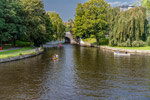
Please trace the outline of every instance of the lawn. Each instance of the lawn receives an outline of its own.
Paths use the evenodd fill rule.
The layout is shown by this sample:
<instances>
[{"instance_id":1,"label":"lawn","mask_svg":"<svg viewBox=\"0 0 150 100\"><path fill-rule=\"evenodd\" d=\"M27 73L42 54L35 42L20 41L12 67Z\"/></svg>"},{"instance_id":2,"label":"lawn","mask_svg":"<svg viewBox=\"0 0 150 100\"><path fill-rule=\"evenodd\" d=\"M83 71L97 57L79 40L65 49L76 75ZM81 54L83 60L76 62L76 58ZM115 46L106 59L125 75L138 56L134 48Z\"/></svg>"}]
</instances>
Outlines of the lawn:
<instances>
[{"instance_id":1,"label":"lawn","mask_svg":"<svg viewBox=\"0 0 150 100\"><path fill-rule=\"evenodd\" d=\"M144 47L113 47L114 48L123 49L136 50L150 50L150 46L146 46ZM83 39L84 43L85 42L96 44L96 39L94 38L86 38L88 39ZM101 39L100 41L101 45L106 46L108 46L108 42L108 40L106 39ZM113 46L109 46L110 47L111 47Z\"/></svg>"},{"instance_id":2,"label":"lawn","mask_svg":"<svg viewBox=\"0 0 150 100\"><path fill-rule=\"evenodd\" d=\"M0 59L3 58L7 58L19 56L28 54L32 54L35 53L35 50L30 47L25 47L20 49L7 51L1 52L0 53Z\"/></svg>"},{"instance_id":3,"label":"lawn","mask_svg":"<svg viewBox=\"0 0 150 100\"><path fill-rule=\"evenodd\" d=\"M92 43L93 44L97 44L96 39L94 38L87 38L82 40L85 42ZM108 45L108 39L102 38L104 39L100 39L100 45Z\"/></svg>"},{"instance_id":4,"label":"lawn","mask_svg":"<svg viewBox=\"0 0 150 100\"><path fill-rule=\"evenodd\" d=\"M146 46L144 47L115 47L113 48L123 49L136 50L150 50L150 46Z\"/></svg>"}]
</instances>

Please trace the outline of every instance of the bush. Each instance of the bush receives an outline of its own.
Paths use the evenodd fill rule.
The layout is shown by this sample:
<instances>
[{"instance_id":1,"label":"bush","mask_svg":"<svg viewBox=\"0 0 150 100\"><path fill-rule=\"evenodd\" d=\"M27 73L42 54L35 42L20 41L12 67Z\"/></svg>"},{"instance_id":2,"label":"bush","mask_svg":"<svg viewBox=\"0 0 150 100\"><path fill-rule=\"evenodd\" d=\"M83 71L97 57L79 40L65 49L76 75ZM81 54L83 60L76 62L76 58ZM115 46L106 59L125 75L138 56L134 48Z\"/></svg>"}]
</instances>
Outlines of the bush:
<instances>
[{"instance_id":1,"label":"bush","mask_svg":"<svg viewBox=\"0 0 150 100\"><path fill-rule=\"evenodd\" d=\"M143 47L147 44L141 40L139 41L135 41L132 43L132 47Z\"/></svg>"},{"instance_id":2,"label":"bush","mask_svg":"<svg viewBox=\"0 0 150 100\"><path fill-rule=\"evenodd\" d=\"M117 42L117 46L122 47L131 47L131 45L132 47L131 42L129 38L126 42L118 43Z\"/></svg>"},{"instance_id":3,"label":"bush","mask_svg":"<svg viewBox=\"0 0 150 100\"><path fill-rule=\"evenodd\" d=\"M146 43L147 41L147 45L150 46L150 37L148 37Z\"/></svg>"},{"instance_id":4,"label":"bush","mask_svg":"<svg viewBox=\"0 0 150 100\"><path fill-rule=\"evenodd\" d=\"M104 39L100 39L100 45L108 45L109 43L109 39L103 38Z\"/></svg>"},{"instance_id":5,"label":"bush","mask_svg":"<svg viewBox=\"0 0 150 100\"><path fill-rule=\"evenodd\" d=\"M23 55L21 51L19 52L19 56L22 56Z\"/></svg>"}]
</instances>

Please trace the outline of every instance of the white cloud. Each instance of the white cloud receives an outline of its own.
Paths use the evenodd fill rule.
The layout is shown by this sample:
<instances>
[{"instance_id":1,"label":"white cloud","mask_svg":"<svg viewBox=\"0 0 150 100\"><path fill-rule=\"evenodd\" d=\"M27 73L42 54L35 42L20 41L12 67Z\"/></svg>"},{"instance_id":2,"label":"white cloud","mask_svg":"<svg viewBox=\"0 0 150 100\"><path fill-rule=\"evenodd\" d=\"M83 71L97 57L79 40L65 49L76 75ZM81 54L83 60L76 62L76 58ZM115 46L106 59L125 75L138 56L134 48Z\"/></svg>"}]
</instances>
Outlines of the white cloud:
<instances>
[{"instance_id":1,"label":"white cloud","mask_svg":"<svg viewBox=\"0 0 150 100\"><path fill-rule=\"evenodd\" d=\"M115 6L126 5L129 3L127 2L122 2L117 1L113 2L110 2L108 3L112 5L110 6Z\"/></svg>"}]
</instances>

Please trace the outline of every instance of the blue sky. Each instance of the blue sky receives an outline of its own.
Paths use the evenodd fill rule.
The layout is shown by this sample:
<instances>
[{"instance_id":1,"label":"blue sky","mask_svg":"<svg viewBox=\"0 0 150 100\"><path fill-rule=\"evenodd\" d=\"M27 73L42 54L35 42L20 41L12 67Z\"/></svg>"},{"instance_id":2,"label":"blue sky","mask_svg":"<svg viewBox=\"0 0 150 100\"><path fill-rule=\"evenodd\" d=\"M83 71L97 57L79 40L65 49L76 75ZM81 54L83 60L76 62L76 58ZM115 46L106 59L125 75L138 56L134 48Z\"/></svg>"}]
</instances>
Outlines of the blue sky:
<instances>
[{"instance_id":1,"label":"blue sky","mask_svg":"<svg viewBox=\"0 0 150 100\"><path fill-rule=\"evenodd\" d=\"M74 18L76 8L78 3L83 3L89 0L43 0L44 4L44 7L46 11L54 11L60 14L61 18L66 22L69 20L67 19ZM134 4L134 2L138 1L136 0L105 0L113 6L116 6L130 4Z\"/></svg>"}]
</instances>

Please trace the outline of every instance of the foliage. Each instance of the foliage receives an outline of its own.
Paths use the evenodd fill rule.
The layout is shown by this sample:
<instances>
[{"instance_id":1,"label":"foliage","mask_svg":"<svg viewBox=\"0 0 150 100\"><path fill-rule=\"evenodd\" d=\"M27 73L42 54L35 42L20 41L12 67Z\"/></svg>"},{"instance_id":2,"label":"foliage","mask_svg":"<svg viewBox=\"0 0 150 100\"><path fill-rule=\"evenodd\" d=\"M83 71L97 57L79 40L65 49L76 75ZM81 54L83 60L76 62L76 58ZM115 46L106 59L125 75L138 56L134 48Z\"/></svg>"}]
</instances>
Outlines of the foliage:
<instances>
[{"instance_id":1,"label":"foliage","mask_svg":"<svg viewBox=\"0 0 150 100\"><path fill-rule=\"evenodd\" d=\"M18 0L0 0L0 40L3 41L7 41L11 39L16 39L20 37L22 35L23 35L26 30L26 27L22 24L23 22L23 14L22 5L20 1Z\"/></svg>"},{"instance_id":2,"label":"foliage","mask_svg":"<svg viewBox=\"0 0 150 100\"><path fill-rule=\"evenodd\" d=\"M17 40L16 41L16 46L19 47L24 47L27 46L25 47L30 46L30 42L23 41Z\"/></svg>"},{"instance_id":3,"label":"foliage","mask_svg":"<svg viewBox=\"0 0 150 100\"><path fill-rule=\"evenodd\" d=\"M94 35L96 39L98 44L100 43L99 39L102 38L107 31L106 32L107 26L107 8L110 6L103 0L89 0L89 1L83 4L79 3L77 9L76 7L75 23L75 27L74 25L75 29L74 27L73 32L74 37L76 37L87 38L91 36L89 35Z\"/></svg>"},{"instance_id":4,"label":"foliage","mask_svg":"<svg viewBox=\"0 0 150 100\"><path fill-rule=\"evenodd\" d=\"M21 0L22 3L24 7L25 16L24 17L24 21L25 25L27 28L27 33L26 35L29 39L32 44L32 40L34 42L35 46L40 46L40 45L45 43L47 40L47 36L52 34L52 30L48 29L52 26L47 24L52 22L48 21L47 15L45 14L43 2L40 0Z\"/></svg>"},{"instance_id":5,"label":"foliage","mask_svg":"<svg viewBox=\"0 0 150 100\"><path fill-rule=\"evenodd\" d=\"M137 8L133 8L127 11L121 12L116 16L113 23L112 24L112 34L111 32L110 37L109 44L112 46L137 46L139 43L139 46L143 46L140 44L144 44L140 41L146 41L147 33L146 29L147 29L146 13L146 9L143 7L135 7ZM141 42L138 42L139 41Z\"/></svg>"},{"instance_id":6,"label":"foliage","mask_svg":"<svg viewBox=\"0 0 150 100\"><path fill-rule=\"evenodd\" d=\"M74 20L73 19L69 19L68 22L69 22L69 26L66 25L66 32L68 32L72 31L72 29L74 26Z\"/></svg>"},{"instance_id":7,"label":"foliage","mask_svg":"<svg viewBox=\"0 0 150 100\"><path fill-rule=\"evenodd\" d=\"M0 40L3 41L10 41L14 40L14 46L16 43L16 39L26 40L30 41L31 45L34 41L35 46L39 46L44 43L48 41L52 40L53 36L52 24L49 17L45 12L44 10L43 3L41 0L0 0Z\"/></svg>"},{"instance_id":8,"label":"foliage","mask_svg":"<svg viewBox=\"0 0 150 100\"><path fill-rule=\"evenodd\" d=\"M120 8L116 7L113 8L109 7L107 11L107 17L108 27L107 32L108 34L107 35L111 34L113 28L113 24L115 20L115 17L118 16L119 12L120 14Z\"/></svg>"},{"instance_id":9,"label":"foliage","mask_svg":"<svg viewBox=\"0 0 150 100\"><path fill-rule=\"evenodd\" d=\"M139 41L134 41L132 44L133 47L143 47L147 44L141 40Z\"/></svg>"},{"instance_id":10,"label":"foliage","mask_svg":"<svg viewBox=\"0 0 150 100\"><path fill-rule=\"evenodd\" d=\"M147 45L150 46L150 37L148 37L146 43L147 41Z\"/></svg>"},{"instance_id":11,"label":"foliage","mask_svg":"<svg viewBox=\"0 0 150 100\"><path fill-rule=\"evenodd\" d=\"M54 32L55 34L56 40L62 40L64 37L64 33L66 28L63 21L59 15L60 14L58 14L55 12L48 12L46 13L50 16L49 17L51 20L53 27Z\"/></svg>"}]
</instances>

